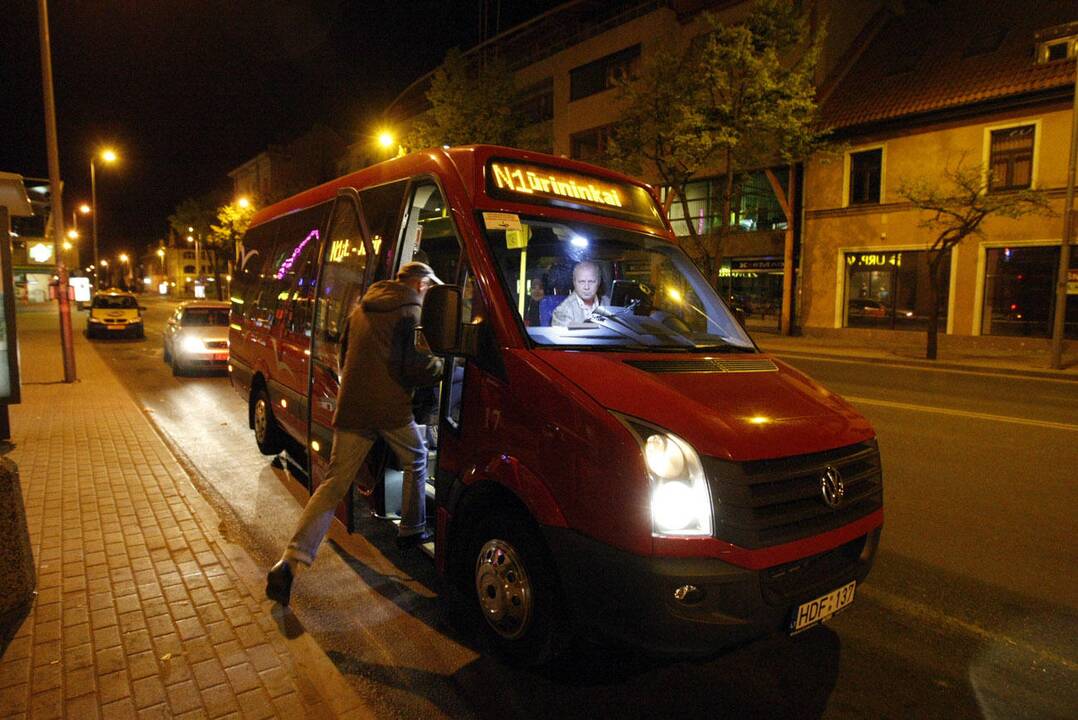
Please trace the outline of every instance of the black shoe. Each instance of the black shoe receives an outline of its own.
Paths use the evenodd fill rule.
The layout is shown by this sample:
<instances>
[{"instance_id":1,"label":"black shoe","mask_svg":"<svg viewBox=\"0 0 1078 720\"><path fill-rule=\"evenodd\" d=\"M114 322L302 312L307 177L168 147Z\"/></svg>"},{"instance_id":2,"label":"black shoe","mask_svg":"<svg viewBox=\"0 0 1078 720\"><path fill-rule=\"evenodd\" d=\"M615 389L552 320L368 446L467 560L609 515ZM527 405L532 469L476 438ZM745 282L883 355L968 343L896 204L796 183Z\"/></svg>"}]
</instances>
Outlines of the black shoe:
<instances>
[{"instance_id":1,"label":"black shoe","mask_svg":"<svg viewBox=\"0 0 1078 720\"><path fill-rule=\"evenodd\" d=\"M429 531L422 531L424 532L407 535L398 535L396 538L396 544L398 549L403 550L411 549L430 542L433 538L433 534Z\"/></svg>"},{"instance_id":2,"label":"black shoe","mask_svg":"<svg viewBox=\"0 0 1078 720\"><path fill-rule=\"evenodd\" d=\"M282 560L272 567L267 576L266 596L284 606L288 606L290 601L290 595L293 578L292 570L288 563Z\"/></svg>"}]
</instances>

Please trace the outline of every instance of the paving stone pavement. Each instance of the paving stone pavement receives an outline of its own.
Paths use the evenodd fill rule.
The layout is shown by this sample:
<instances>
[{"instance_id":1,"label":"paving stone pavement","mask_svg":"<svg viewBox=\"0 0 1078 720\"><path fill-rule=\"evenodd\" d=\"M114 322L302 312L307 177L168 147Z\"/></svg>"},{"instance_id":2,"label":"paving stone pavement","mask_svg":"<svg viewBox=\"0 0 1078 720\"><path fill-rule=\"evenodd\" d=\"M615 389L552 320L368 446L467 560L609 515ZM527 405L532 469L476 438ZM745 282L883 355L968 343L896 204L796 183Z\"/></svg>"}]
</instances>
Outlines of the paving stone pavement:
<instances>
[{"instance_id":1,"label":"paving stone pavement","mask_svg":"<svg viewBox=\"0 0 1078 720\"><path fill-rule=\"evenodd\" d=\"M185 472L115 376L82 337L76 337L78 383L64 384L56 332L19 332L23 383L23 403L10 408L15 449L8 455L18 466L37 572L38 595L32 609L0 659L0 718L295 717L374 717L313 640L299 632L261 594L260 575L244 552L220 536L216 514L200 497Z\"/></svg>"}]
</instances>

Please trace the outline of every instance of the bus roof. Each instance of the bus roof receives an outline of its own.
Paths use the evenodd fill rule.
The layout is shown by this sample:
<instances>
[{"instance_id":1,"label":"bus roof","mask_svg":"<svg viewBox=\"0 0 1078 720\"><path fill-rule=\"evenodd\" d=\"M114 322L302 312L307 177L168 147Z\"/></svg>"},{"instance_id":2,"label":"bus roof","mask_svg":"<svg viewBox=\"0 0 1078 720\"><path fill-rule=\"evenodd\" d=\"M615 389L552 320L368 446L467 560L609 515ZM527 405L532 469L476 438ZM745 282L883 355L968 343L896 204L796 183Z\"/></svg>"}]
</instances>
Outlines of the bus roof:
<instances>
[{"instance_id":1,"label":"bus roof","mask_svg":"<svg viewBox=\"0 0 1078 720\"><path fill-rule=\"evenodd\" d=\"M633 178L604 168L579 161L537 152L492 145L471 145L449 148L431 148L388 160L325 183L273 204L256 212L249 226L254 227L280 216L310 207L333 198L340 188L349 187L363 188L406 178L440 169L444 174L455 170L472 198L483 191L483 169L491 158L567 171L616 184L633 186L641 189L657 203L657 195L649 185Z\"/></svg>"}]
</instances>

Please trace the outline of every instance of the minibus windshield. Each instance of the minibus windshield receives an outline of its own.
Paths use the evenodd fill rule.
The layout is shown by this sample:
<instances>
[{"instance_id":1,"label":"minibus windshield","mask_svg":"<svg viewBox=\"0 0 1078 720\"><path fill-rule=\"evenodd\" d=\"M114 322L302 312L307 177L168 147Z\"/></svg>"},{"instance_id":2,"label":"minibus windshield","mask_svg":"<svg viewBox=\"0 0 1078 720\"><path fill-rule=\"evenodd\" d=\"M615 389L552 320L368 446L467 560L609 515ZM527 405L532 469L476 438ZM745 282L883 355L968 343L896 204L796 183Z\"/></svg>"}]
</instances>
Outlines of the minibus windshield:
<instances>
[{"instance_id":1,"label":"minibus windshield","mask_svg":"<svg viewBox=\"0 0 1078 720\"><path fill-rule=\"evenodd\" d=\"M542 346L648 351L756 352L754 345L705 278L680 248L661 239L600 224L564 221L502 213L481 213L480 219L507 292L532 341Z\"/></svg>"}]
</instances>

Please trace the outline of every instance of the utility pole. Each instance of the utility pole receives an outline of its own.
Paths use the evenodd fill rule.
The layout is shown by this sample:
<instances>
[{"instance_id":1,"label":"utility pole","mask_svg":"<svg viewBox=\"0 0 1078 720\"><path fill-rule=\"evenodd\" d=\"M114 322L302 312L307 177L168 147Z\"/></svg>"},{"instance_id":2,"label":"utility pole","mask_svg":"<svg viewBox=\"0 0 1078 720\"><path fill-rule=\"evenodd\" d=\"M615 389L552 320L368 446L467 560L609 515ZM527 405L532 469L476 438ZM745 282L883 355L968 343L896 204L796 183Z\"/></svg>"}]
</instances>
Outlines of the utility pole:
<instances>
[{"instance_id":1,"label":"utility pole","mask_svg":"<svg viewBox=\"0 0 1078 720\"><path fill-rule=\"evenodd\" d=\"M40 45L41 49L47 143L51 206L51 217L53 221L54 251L58 260L57 268L59 279L57 289L65 383L76 381L76 371L72 332L69 295L68 272L59 250L65 237L62 201L62 189L58 155L55 110L47 4L46 0L38 0Z\"/></svg>"},{"instance_id":2,"label":"utility pole","mask_svg":"<svg viewBox=\"0 0 1078 720\"><path fill-rule=\"evenodd\" d=\"M1078 58L1076 58L1074 96L1072 108L1072 128L1063 223L1055 303L1051 351L1051 369L1058 369L1062 368L1062 352L1065 330L1065 323L1068 297L1067 291L1071 251L1071 240L1074 229L1074 205L1076 170L1078 162Z\"/></svg>"}]
</instances>

